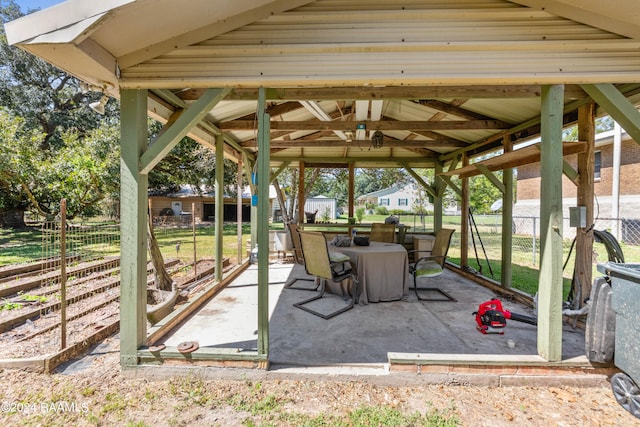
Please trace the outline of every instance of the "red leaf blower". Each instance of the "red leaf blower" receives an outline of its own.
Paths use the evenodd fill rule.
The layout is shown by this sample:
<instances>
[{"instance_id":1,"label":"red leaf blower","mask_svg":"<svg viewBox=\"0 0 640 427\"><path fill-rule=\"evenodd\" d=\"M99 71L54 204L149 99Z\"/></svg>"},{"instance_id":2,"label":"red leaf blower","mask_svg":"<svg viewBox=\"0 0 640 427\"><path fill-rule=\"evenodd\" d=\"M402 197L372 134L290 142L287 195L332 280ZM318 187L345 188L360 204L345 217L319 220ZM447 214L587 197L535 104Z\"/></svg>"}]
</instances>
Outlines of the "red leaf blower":
<instances>
[{"instance_id":1,"label":"red leaf blower","mask_svg":"<svg viewBox=\"0 0 640 427\"><path fill-rule=\"evenodd\" d=\"M503 328L506 326L506 319L509 319L535 325L537 325L537 319L534 317L513 313L503 308L500 300L496 299L493 299L480 304L478 311L472 313L476 316L477 328L481 333L486 334L494 333L497 334L504 334Z\"/></svg>"}]
</instances>

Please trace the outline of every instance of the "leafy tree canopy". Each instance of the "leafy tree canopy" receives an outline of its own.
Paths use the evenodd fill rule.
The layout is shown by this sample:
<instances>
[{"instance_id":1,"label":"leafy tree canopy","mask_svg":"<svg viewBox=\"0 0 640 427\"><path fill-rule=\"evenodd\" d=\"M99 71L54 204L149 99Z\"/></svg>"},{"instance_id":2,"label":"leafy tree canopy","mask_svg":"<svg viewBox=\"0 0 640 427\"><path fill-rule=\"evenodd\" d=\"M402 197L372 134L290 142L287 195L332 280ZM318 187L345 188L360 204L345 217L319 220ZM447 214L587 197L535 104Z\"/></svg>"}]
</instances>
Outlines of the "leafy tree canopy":
<instances>
[{"instance_id":1,"label":"leafy tree canopy","mask_svg":"<svg viewBox=\"0 0 640 427\"><path fill-rule=\"evenodd\" d=\"M119 200L119 149L120 127L118 102L112 99L107 103L104 115L99 115L87 106L101 98L101 93L83 91L79 80L28 53L7 44L4 26L0 26L0 143L3 148L0 152L0 226L22 225L21 221L10 224L3 217L22 217L22 211L30 211L50 219L58 214L60 200L66 197L68 216L91 215L105 212L102 202L109 199L115 201ZM209 191L213 190L215 175L215 153L185 137L149 175L150 189L165 192L177 191L182 184L191 184L196 190ZM21 17L23 13L13 0L0 3L0 20L4 23ZM236 167L232 162L225 162L225 182L235 183ZM162 125L149 120L149 133L151 141L158 134ZM235 185L230 185L224 192L233 196L236 192Z\"/></svg>"}]
</instances>

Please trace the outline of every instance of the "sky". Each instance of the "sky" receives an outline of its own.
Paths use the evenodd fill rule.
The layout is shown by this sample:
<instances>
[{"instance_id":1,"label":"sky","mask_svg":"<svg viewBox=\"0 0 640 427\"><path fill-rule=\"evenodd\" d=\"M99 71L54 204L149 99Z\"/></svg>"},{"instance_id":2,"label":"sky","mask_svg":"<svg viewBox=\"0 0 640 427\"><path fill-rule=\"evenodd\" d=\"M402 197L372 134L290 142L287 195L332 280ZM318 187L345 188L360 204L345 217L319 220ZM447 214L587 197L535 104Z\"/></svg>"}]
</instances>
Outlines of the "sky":
<instances>
[{"instance_id":1,"label":"sky","mask_svg":"<svg viewBox=\"0 0 640 427\"><path fill-rule=\"evenodd\" d=\"M28 10L35 9L44 9L51 6L61 2L64 0L14 0L20 7L23 12L27 12Z\"/></svg>"}]
</instances>

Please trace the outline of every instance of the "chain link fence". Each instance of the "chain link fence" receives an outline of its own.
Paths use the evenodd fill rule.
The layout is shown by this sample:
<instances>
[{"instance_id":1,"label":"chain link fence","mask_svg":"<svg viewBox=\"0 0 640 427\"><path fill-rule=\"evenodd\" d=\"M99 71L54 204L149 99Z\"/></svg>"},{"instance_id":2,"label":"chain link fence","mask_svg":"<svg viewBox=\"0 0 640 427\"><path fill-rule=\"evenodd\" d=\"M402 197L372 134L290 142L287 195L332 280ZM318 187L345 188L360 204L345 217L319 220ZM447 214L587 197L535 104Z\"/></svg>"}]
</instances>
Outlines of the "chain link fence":
<instances>
[{"instance_id":1,"label":"chain link fence","mask_svg":"<svg viewBox=\"0 0 640 427\"><path fill-rule=\"evenodd\" d=\"M488 270L489 266L487 260L496 261L501 259L502 237L502 215L480 215L474 214L470 219L470 230L468 252L470 267L481 269L483 275L499 280L500 273ZM513 217L511 229L512 233L512 263L532 268L537 270L540 259L540 246L541 222L539 217L521 217ZM611 233L618 241L622 247L626 262L640 262L640 220L621 218L598 218L594 224L594 230L605 230ZM453 256L459 256L461 237L459 232L461 216L446 216L443 221L444 227L452 227L458 231L453 235L451 245ZM576 235L576 228L570 226L570 218L563 218L563 250L565 261L569 257L572 245ZM594 263L607 262L607 252L597 240L594 244Z\"/></svg>"}]
</instances>

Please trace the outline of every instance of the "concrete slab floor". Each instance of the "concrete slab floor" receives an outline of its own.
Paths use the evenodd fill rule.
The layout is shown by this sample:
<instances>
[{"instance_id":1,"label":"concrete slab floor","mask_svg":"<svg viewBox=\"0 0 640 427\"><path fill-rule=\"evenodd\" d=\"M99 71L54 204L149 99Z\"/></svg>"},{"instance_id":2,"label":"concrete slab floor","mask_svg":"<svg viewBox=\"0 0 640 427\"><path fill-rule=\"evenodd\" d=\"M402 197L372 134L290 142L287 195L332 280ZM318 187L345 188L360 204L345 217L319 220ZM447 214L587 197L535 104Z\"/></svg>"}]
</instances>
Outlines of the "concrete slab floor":
<instances>
[{"instance_id":1,"label":"concrete slab floor","mask_svg":"<svg viewBox=\"0 0 640 427\"><path fill-rule=\"evenodd\" d=\"M503 335L494 334L484 335L477 331L473 313L481 303L497 296L492 291L448 270L434 283L451 294L458 302L419 302L412 290L405 300L357 305L352 309L331 319L326 320L294 307L294 303L309 298L313 292L283 288L289 277L307 277L302 266L277 262L270 265L269 284L269 357L271 366L379 365L384 366L388 361L387 353L485 354L490 355L536 355L536 326L508 320ZM162 340L167 346L175 346L185 341L197 341L201 347L252 349L257 348L257 266L250 267L226 288ZM584 355L584 330L563 326L563 361ZM328 294L315 303L317 309L329 311L346 303L340 296ZM534 316L529 308L517 303L502 300L504 308L514 313ZM298 282L302 287L306 282Z\"/></svg>"}]
</instances>

